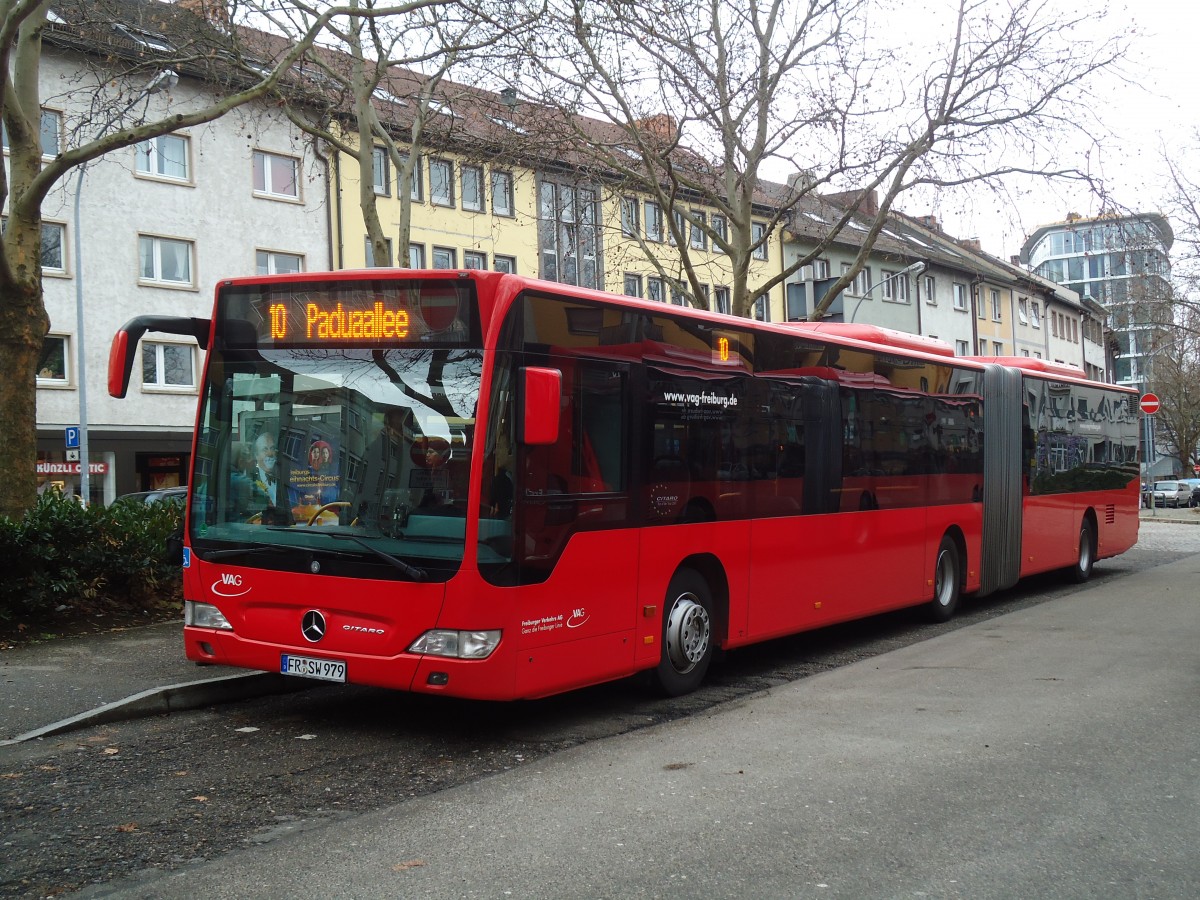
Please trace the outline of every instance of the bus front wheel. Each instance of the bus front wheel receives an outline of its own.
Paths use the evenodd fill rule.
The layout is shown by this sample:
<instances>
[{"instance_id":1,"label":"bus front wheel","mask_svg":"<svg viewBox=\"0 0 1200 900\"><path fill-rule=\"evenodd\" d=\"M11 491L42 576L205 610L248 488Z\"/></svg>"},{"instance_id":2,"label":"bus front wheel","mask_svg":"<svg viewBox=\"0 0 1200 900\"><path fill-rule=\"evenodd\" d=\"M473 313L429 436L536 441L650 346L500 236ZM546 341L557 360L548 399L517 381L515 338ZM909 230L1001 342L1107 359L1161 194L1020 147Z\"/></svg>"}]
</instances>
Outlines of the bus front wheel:
<instances>
[{"instance_id":1,"label":"bus front wheel","mask_svg":"<svg viewBox=\"0 0 1200 900\"><path fill-rule=\"evenodd\" d=\"M957 543L948 535L944 535L941 541L935 561L933 598L926 606L928 617L935 622L945 622L953 616L959 603L961 584L961 563Z\"/></svg>"},{"instance_id":2,"label":"bus front wheel","mask_svg":"<svg viewBox=\"0 0 1200 900\"><path fill-rule=\"evenodd\" d=\"M1091 575L1095 557L1095 532L1090 518L1084 518L1080 526L1078 556L1076 563L1069 570L1069 575L1071 580L1076 583L1082 583L1087 581Z\"/></svg>"},{"instance_id":3,"label":"bus front wheel","mask_svg":"<svg viewBox=\"0 0 1200 900\"><path fill-rule=\"evenodd\" d=\"M680 696L696 689L704 678L714 652L712 601L707 581L692 569L682 569L674 575L669 585L664 605L662 637L662 656L656 671L656 686L667 696Z\"/></svg>"}]
</instances>

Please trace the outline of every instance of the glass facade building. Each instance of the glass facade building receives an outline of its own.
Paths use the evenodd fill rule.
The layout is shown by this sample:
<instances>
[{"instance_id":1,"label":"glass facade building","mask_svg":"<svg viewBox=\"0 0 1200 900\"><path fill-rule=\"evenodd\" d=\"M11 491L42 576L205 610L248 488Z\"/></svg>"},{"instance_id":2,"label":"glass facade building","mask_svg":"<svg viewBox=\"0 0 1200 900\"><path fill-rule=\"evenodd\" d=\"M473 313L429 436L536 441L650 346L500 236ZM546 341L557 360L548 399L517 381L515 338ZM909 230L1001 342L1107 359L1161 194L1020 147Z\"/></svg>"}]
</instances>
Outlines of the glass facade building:
<instances>
[{"instance_id":1,"label":"glass facade building","mask_svg":"<svg viewBox=\"0 0 1200 900\"><path fill-rule=\"evenodd\" d=\"M1021 260L1038 274L1100 304L1106 312L1106 323L1116 345L1112 381L1145 390L1153 352L1169 341L1172 325L1169 251L1173 242L1173 232L1165 217L1158 214L1111 214L1090 218L1069 215L1066 221L1041 227L1027 239L1021 251Z\"/></svg>"}]
</instances>

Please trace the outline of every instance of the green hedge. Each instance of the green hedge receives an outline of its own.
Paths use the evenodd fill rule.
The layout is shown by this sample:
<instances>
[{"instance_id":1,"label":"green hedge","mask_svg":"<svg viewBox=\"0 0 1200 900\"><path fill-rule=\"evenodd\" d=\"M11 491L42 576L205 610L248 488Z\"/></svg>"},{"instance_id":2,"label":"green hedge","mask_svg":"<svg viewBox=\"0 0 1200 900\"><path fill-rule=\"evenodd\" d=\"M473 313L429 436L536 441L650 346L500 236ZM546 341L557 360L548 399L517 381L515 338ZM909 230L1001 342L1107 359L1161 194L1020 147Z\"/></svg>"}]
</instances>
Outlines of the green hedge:
<instances>
[{"instance_id":1,"label":"green hedge","mask_svg":"<svg viewBox=\"0 0 1200 900\"><path fill-rule=\"evenodd\" d=\"M0 578L0 620L49 617L64 607L80 611L139 611L162 602L179 600L181 593L181 573L178 565L168 562L164 542L180 526L182 511L177 505L119 502L108 507L83 505L49 490L40 496L36 505L19 521L0 516L0 560L4 560L5 577Z\"/></svg>"}]
</instances>

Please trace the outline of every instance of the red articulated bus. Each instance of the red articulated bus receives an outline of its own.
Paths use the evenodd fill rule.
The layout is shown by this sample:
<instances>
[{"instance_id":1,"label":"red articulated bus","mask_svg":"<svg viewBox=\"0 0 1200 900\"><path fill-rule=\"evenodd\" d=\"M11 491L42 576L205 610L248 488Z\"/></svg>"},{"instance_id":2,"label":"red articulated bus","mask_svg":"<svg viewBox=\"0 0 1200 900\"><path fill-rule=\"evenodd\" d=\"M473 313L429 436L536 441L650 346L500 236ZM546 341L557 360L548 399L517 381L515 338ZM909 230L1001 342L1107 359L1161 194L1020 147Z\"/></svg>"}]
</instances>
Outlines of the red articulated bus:
<instances>
[{"instance_id":1,"label":"red articulated bus","mask_svg":"<svg viewBox=\"0 0 1200 900\"><path fill-rule=\"evenodd\" d=\"M1086 580L1095 561L1133 546L1138 528L1138 406L1135 392L1087 381L1076 369L1025 359L959 359L941 342L865 326L767 324L496 273L371 270L237 279L220 283L212 319L135 318L115 337L110 363L110 393L124 397L138 340L148 331L193 335L207 352L196 430L184 542L185 642L189 659L313 678L484 699L532 698L648 671L667 694L690 692L703 678L715 651L905 607L924 606L936 620L952 616L962 594L990 594L1029 574L1059 569Z\"/></svg>"}]
</instances>

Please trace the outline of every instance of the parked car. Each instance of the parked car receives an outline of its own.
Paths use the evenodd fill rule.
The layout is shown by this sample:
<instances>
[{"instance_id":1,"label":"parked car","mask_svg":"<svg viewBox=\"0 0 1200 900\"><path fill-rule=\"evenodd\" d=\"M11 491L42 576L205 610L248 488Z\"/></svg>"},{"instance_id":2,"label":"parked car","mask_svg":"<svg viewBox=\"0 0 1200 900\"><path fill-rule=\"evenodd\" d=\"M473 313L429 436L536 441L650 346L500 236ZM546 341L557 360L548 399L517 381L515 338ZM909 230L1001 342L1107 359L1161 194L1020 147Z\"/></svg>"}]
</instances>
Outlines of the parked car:
<instances>
[{"instance_id":1,"label":"parked car","mask_svg":"<svg viewBox=\"0 0 1200 900\"><path fill-rule=\"evenodd\" d=\"M1159 507L1168 507L1177 508L1191 504L1192 493L1191 486L1180 481L1156 481L1153 486L1154 506Z\"/></svg>"},{"instance_id":2,"label":"parked car","mask_svg":"<svg viewBox=\"0 0 1200 900\"><path fill-rule=\"evenodd\" d=\"M1180 479L1181 483L1188 485L1191 489L1191 497L1190 506L1195 507L1200 506L1200 478L1188 478L1184 479Z\"/></svg>"},{"instance_id":3,"label":"parked car","mask_svg":"<svg viewBox=\"0 0 1200 900\"><path fill-rule=\"evenodd\" d=\"M186 502L187 486L180 486L149 491L129 493L118 498L118 502L124 502L151 505L161 503L178 504L181 508Z\"/></svg>"}]
</instances>

